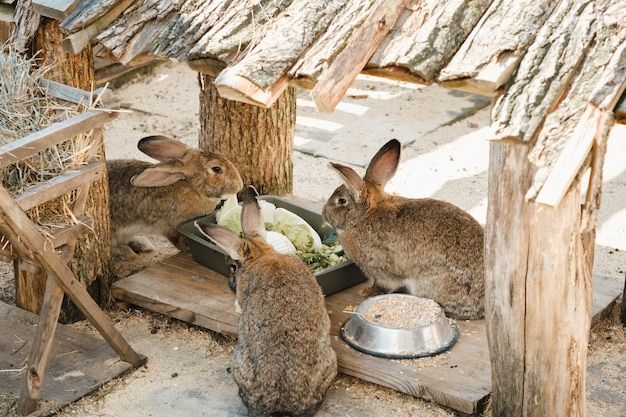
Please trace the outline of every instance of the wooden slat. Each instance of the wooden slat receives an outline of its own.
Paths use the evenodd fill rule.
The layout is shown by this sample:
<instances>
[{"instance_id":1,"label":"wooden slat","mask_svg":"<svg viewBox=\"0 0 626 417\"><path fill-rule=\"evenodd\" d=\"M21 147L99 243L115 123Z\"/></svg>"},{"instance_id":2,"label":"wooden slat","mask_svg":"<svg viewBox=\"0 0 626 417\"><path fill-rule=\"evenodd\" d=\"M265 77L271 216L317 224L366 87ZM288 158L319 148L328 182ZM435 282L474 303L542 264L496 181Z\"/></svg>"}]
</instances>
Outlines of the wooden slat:
<instances>
[{"instance_id":1,"label":"wooden slat","mask_svg":"<svg viewBox=\"0 0 626 417\"><path fill-rule=\"evenodd\" d=\"M87 107L91 107L95 105L95 101L99 99L100 103L108 101L111 97L111 90L107 88L99 88L92 92L87 92L83 90L50 80L43 79L39 81L40 86L45 89L47 95L73 103L83 105Z\"/></svg>"},{"instance_id":2,"label":"wooden slat","mask_svg":"<svg viewBox=\"0 0 626 417\"><path fill-rule=\"evenodd\" d=\"M87 184L89 184L102 178L106 169L104 161L94 161L83 167L78 168L59 175L48 181L31 187L15 198L21 209L25 211L58 197Z\"/></svg>"},{"instance_id":3,"label":"wooden slat","mask_svg":"<svg viewBox=\"0 0 626 417\"><path fill-rule=\"evenodd\" d=\"M92 110L73 117L65 121L54 124L46 128L13 142L0 146L0 168L3 168L40 152L54 145L62 142L94 127L100 126L116 117L117 113L113 110L119 108L117 104L107 106L102 109Z\"/></svg>"},{"instance_id":4,"label":"wooden slat","mask_svg":"<svg viewBox=\"0 0 626 417\"><path fill-rule=\"evenodd\" d=\"M519 60L534 38L538 30L551 13L556 3L549 0L540 0L527 3L511 0L494 0L490 6L451 61L441 72L438 77L440 85L486 96L494 96L499 88L508 80L517 67Z\"/></svg>"},{"instance_id":5,"label":"wooden slat","mask_svg":"<svg viewBox=\"0 0 626 417\"><path fill-rule=\"evenodd\" d=\"M77 216L77 224L69 225L53 232L52 235L53 244L55 248L71 243L88 233L91 229L93 225L93 219L85 215Z\"/></svg>"},{"instance_id":6,"label":"wooden slat","mask_svg":"<svg viewBox=\"0 0 626 417\"><path fill-rule=\"evenodd\" d=\"M71 13L82 0L32 0L31 4L35 11L36 11L43 16L62 21Z\"/></svg>"},{"instance_id":7,"label":"wooden slat","mask_svg":"<svg viewBox=\"0 0 626 417\"><path fill-rule=\"evenodd\" d=\"M310 93L319 111L329 113L333 111L348 89L354 81L376 49L387 35L405 8L406 0L380 0L360 28L356 32L345 48L332 62L328 70L324 72L322 77Z\"/></svg>"}]
</instances>

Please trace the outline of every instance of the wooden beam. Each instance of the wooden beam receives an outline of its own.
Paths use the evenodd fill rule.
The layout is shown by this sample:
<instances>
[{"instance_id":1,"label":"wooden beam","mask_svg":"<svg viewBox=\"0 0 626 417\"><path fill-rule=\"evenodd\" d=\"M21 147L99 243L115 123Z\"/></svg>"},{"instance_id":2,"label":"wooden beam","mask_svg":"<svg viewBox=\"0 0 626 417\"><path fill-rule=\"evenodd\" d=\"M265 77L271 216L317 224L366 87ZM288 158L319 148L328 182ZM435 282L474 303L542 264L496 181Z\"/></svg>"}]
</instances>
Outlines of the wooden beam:
<instances>
[{"instance_id":1,"label":"wooden beam","mask_svg":"<svg viewBox=\"0 0 626 417\"><path fill-rule=\"evenodd\" d=\"M13 19L15 11L15 9L12 5L4 4L0 4L0 22L13 23Z\"/></svg>"},{"instance_id":2,"label":"wooden beam","mask_svg":"<svg viewBox=\"0 0 626 417\"><path fill-rule=\"evenodd\" d=\"M106 169L104 161L94 161L82 167L61 174L46 182L30 187L19 195L15 200L22 210L26 211L81 187L82 185L89 184L102 178Z\"/></svg>"},{"instance_id":3,"label":"wooden beam","mask_svg":"<svg viewBox=\"0 0 626 417\"><path fill-rule=\"evenodd\" d=\"M65 121L54 124L46 128L10 143L0 146L0 168L3 168L44 150L53 145L64 141L94 127L98 127L118 116L115 111L120 107L116 104L113 104L101 109L92 110L73 117Z\"/></svg>"},{"instance_id":4,"label":"wooden beam","mask_svg":"<svg viewBox=\"0 0 626 417\"><path fill-rule=\"evenodd\" d=\"M323 76L311 92L312 97L319 111L328 113L334 110L367 62L394 25L405 8L406 0L380 0L364 23L356 32L346 47L332 62L329 69L323 73Z\"/></svg>"},{"instance_id":5,"label":"wooden beam","mask_svg":"<svg viewBox=\"0 0 626 417\"><path fill-rule=\"evenodd\" d=\"M37 12L43 16L62 21L71 13L82 0L32 0L31 5Z\"/></svg>"}]
</instances>

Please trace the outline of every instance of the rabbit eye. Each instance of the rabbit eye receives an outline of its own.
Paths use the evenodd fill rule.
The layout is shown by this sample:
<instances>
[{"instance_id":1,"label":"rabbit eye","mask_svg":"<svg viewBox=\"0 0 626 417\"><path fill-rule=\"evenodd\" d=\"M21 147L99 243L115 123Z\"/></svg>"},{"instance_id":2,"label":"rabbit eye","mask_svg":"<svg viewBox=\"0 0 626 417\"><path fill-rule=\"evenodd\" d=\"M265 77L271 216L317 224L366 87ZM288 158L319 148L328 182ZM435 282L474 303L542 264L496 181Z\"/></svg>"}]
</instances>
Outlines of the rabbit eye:
<instances>
[{"instance_id":1,"label":"rabbit eye","mask_svg":"<svg viewBox=\"0 0 626 417\"><path fill-rule=\"evenodd\" d=\"M218 166L215 166L211 168L212 171L217 174L221 174L223 172L222 167Z\"/></svg>"},{"instance_id":2,"label":"rabbit eye","mask_svg":"<svg viewBox=\"0 0 626 417\"><path fill-rule=\"evenodd\" d=\"M347 201L345 198L341 197L340 197L337 199L337 203L340 205L344 205L348 202Z\"/></svg>"}]
</instances>

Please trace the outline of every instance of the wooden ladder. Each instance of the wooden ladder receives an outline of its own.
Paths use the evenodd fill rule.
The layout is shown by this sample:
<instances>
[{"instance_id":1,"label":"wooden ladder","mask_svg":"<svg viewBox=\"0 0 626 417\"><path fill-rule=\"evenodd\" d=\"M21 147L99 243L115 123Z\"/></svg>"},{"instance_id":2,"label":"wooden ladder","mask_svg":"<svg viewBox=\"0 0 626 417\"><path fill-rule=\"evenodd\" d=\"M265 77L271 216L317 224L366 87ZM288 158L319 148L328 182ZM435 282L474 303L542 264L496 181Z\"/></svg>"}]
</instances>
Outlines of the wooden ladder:
<instances>
[{"instance_id":1,"label":"wooden ladder","mask_svg":"<svg viewBox=\"0 0 626 417\"><path fill-rule=\"evenodd\" d=\"M6 237L22 259L26 259L47 272L46 286L35 337L28 362L27 371L16 410L23 415L29 414L37 408L48 358L52 345L64 295L66 294L97 329L122 360L137 368L146 362L145 356L137 354L114 327L108 316L102 311L86 290L76 279L68 265L73 256L76 239L87 233L92 220L83 214L91 183L103 178L106 172L105 162L96 160L95 153L102 144L102 134L93 134L91 146L91 158L85 166L69 171L30 188L15 198L0 183L0 234ZM116 116L117 105L109 104L78 115L11 143L0 146L0 169L14 164L39 152L63 142L83 132L99 127ZM26 211L75 190L77 194L71 210L78 223L64 228L54 233L52 239L44 236L27 215ZM84 102L90 93L46 80L47 94L75 103Z\"/></svg>"}]
</instances>

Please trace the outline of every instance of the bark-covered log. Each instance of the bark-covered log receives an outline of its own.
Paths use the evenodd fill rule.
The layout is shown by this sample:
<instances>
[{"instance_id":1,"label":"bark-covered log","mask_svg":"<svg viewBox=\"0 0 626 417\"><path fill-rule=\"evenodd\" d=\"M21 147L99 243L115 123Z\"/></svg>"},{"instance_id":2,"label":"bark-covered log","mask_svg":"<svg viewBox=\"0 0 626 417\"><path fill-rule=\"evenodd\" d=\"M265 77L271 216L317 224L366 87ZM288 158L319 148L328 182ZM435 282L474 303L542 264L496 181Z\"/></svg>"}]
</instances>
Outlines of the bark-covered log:
<instances>
[{"instance_id":1,"label":"bark-covered log","mask_svg":"<svg viewBox=\"0 0 626 417\"><path fill-rule=\"evenodd\" d=\"M328 70L324 71L320 80L311 92L312 97L318 110L327 113L332 112L363 68L375 50L389 32L405 8L406 0L383 0L375 3L374 8L362 25L357 29L344 50L339 53L332 62Z\"/></svg>"},{"instance_id":2,"label":"bark-covered log","mask_svg":"<svg viewBox=\"0 0 626 417\"><path fill-rule=\"evenodd\" d=\"M241 93L248 95L252 93L251 98L269 108L274 101L263 101L276 99L281 92L280 88L285 89L288 84L284 83L272 94L268 95L264 93L271 89L295 63L298 58L326 29L345 4L347 0L316 0L304 2L300 1L291 4L260 34L260 38L240 61L228 68L217 77L215 82L222 96L227 98L238 99Z\"/></svg>"},{"instance_id":3,"label":"bark-covered log","mask_svg":"<svg viewBox=\"0 0 626 417\"><path fill-rule=\"evenodd\" d=\"M474 29L450 62L439 74L438 79L441 85L489 96L493 96L500 87L506 83L516 68L519 60L533 40L538 30L556 6L555 2L548 0L541 0L530 2L522 2L515 0L495 0L490 6Z\"/></svg>"},{"instance_id":4,"label":"bark-covered log","mask_svg":"<svg viewBox=\"0 0 626 417\"><path fill-rule=\"evenodd\" d=\"M180 9L180 10L161 33L156 41L151 53L161 56L165 56L180 61L185 61L190 51L210 29L214 27L227 12L228 9L236 2L233 0L222 0L208 2L201 0L185 0Z\"/></svg>"},{"instance_id":5,"label":"bark-covered log","mask_svg":"<svg viewBox=\"0 0 626 417\"><path fill-rule=\"evenodd\" d=\"M27 52L29 45L36 34L39 26L41 16L33 8L30 0L19 0L16 4L14 17L15 27L11 39L12 44L16 50L23 53Z\"/></svg>"},{"instance_id":6,"label":"bark-covered log","mask_svg":"<svg viewBox=\"0 0 626 417\"><path fill-rule=\"evenodd\" d=\"M530 142L534 140L548 113L557 106L588 49L595 35L598 12L594 7L595 0L573 2L567 1L560 2L555 10L539 31L534 41L522 59L510 86L496 102L492 114L492 125L497 139Z\"/></svg>"},{"instance_id":7,"label":"bark-covered log","mask_svg":"<svg viewBox=\"0 0 626 417\"><path fill-rule=\"evenodd\" d=\"M527 197L531 199L536 197L560 156L568 141L576 135L576 130L580 130L584 124L580 122L586 107L590 100L596 106L600 106L603 99L607 97L607 88L611 87L614 91L618 81L609 81L617 76L616 80L623 81L618 73L609 69L609 73L604 73L610 61L626 38L626 28L621 24L624 14L618 13L619 7L610 5L610 0L595 2L599 18L596 23L595 38L594 44L581 63L575 76L569 83L569 91L558 107L548 114L538 135L537 141L530 154L531 162L539 168ZM619 90L612 93L614 104L619 96ZM593 138L587 138L588 148ZM605 105L607 111L613 110Z\"/></svg>"},{"instance_id":8,"label":"bark-covered log","mask_svg":"<svg viewBox=\"0 0 626 417\"><path fill-rule=\"evenodd\" d=\"M362 25L374 6L374 2L367 0L354 0L346 3L329 25L325 32L307 49L302 54L288 72L291 79L299 85L308 88L313 88L320 76L331 64L329 57L335 57L343 50L357 29Z\"/></svg>"},{"instance_id":9,"label":"bark-covered log","mask_svg":"<svg viewBox=\"0 0 626 417\"><path fill-rule=\"evenodd\" d=\"M446 0L444 1L421 1L415 2L410 9L405 11L397 26L380 46L370 60L367 66L367 73L392 77L397 77L407 72L415 77L414 81L427 84L433 81L435 77L450 60L490 5L493 0Z\"/></svg>"},{"instance_id":10,"label":"bark-covered log","mask_svg":"<svg viewBox=\"0 0 626 417\"><path fill-rule=\"evenodd\" d=\"M258 40L262 33L261 29L291 4L294 0L269 0L261 2L249 0L245 1L234 1L226 11L220 16L218 21L191 49L187 57L188 63L192 69L215 76L225 67L238 61L247 50L250 43L254 40Z\"/></svg>"},{"instance_id":11,"label":"bark-covered log","mask_svg":"<svg viewBox=\"0 0 626 417\"><path fill-rule=\"evenodd\" d=\"M95 40L100 43L115 60L123 64L127 64L138 56L152 50L157 39L182 5L182 0L169 1L165 2L158 0L147 0L140 2L136 2L130 7L111 25L97 36Z\"/></svg>"},{"instance_id":12,"label":"bark-covered log","mask_svg":"<svg viewBox=\"0 0 626 417\"><path fill-rule=\"evenodd\" d=\"M123 0L84 0L61 22L60 28L69 33L76 32L93 23L107 13L119 3Z\"/></svg>"},{"instance_id":13,"label":"bark-covered log","mask_svg":"<svg viewBox=\"0 0 626 417\"><path fill-rule=\"evenodd\" d=\"M199 73L200 89L200 121L199 148L220 152L232 161L237 168L245 184L253 184L260 194L271 194L284 195L293 193L293 164L292 160L296 115L296 88L288 88L269 109L225 99L220 96L210 76Z\"/></svg>"},{"instance_id":14,"label":"bark-covered log","mask_svg":"<svg viewBox=\"0 0 626 417\"><path fill-rule=\"evenodd\" d=\"M492 416L497 417L547 416L584 416L584 400L586 353L591 313L591 268L584 253L581 236L580 186L570 189L560 205L555 208L549 208L526 200L525 195L532 179L534 167L527 160L528 146L524 144L495 141L491 145L489 175L488 208L485 239L486 275L486 319L493 376Z\"/></svg>"}]
</instances>

